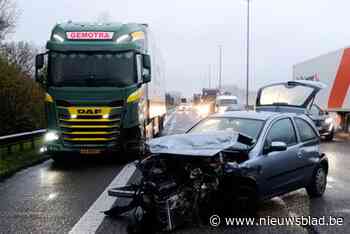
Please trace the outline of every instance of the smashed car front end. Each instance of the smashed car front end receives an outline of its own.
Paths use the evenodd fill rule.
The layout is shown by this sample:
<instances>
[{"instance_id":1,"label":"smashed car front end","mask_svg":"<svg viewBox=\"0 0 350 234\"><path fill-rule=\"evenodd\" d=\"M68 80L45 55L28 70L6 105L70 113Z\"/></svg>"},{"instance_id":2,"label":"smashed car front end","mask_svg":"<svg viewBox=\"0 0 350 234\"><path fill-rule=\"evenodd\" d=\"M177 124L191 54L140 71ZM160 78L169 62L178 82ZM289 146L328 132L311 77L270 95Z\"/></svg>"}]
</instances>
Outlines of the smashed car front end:
<instances>
[{"instance_id":1,"label":"smashed car front end","mask_svg":"<svg viewBox=\"0 0 350 234\"><path fill-rule=\"evenodd\" d=\"M170 231L187 223L201 223L208 218L209 214L218 213L225 209L225 197L226 191L231 189L227 181L232 181L232 177L244 177L247 169L239 165L250 157L248 155L251 148L252 139L243 135L230 131L204 134L186 134L163 137L152 140L149 144L150 156L135 165L142 172L142 178L139 184L111 189L108 193L112 196L127 198L131 200L127 206L116 206L106 212L107 215L118 216L137 207L141 207L145 216L151 216L159 230Z\"/></svg>"}]
</instances>

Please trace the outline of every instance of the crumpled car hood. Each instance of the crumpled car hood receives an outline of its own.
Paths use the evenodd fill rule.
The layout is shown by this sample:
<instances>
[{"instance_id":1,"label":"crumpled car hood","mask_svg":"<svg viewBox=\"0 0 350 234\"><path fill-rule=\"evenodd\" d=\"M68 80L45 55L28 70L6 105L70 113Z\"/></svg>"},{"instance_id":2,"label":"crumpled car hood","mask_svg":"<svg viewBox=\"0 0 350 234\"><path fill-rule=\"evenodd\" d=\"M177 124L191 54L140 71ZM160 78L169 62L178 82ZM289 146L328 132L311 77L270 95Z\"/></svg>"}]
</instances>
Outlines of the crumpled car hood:
<instances>
[{"instance_id":1,"label":"crumpled car hood","mask_svg":"<svg viewBox=\"0 0 350 234\"><path fill-rule=\"evenodd\" d=\"M147 144L151 153L158 154L186 155L193 156L199 156L210 157L215 155L221 151L232 147L237 144L240 145L239 139L241 135L239 133L232 131L215 131L217 132L180 134L174 135L161 137L150 140Z\"/></svg>"}]
</instances>

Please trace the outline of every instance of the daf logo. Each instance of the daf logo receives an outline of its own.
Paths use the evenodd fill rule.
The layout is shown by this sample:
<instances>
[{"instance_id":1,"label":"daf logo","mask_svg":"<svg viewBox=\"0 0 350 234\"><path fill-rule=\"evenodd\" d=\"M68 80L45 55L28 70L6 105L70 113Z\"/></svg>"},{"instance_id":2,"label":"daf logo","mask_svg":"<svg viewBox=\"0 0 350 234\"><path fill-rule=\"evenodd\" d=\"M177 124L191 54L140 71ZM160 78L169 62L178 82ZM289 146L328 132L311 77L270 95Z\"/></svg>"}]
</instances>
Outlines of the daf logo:
<instances>
[{"instance_id":1,"label":"daf logo","mask_svg":"<svg viewBox=\"0 0 350 234\"><path fill-rule=\"evenodd\" d=\"M102 113L101 109L77 109L78 114L94 115L97 115Z\"/></svg>"}]
</instances>

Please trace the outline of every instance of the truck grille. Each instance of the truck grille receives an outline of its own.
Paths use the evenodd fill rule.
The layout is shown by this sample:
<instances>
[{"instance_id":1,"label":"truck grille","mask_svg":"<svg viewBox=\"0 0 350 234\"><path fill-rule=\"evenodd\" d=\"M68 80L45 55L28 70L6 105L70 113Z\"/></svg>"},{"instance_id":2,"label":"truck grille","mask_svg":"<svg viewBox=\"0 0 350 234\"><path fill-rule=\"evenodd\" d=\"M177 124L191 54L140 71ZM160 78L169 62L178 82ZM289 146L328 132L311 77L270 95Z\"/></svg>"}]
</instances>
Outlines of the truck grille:
<instances>
[{"instance_id":1,"label":"truck grille","mask_svg":"<svg viewBox=\"0 0 350 234\"><path fill-rule=\"evenodd\" d=\"M110 144L116 145L120 136L120 130L122 115L122 107L58 107L58 113L59 125L62 133L62 137L65 144L69 144L71 146L92 146Z\"/></svg>"}]
</instances>

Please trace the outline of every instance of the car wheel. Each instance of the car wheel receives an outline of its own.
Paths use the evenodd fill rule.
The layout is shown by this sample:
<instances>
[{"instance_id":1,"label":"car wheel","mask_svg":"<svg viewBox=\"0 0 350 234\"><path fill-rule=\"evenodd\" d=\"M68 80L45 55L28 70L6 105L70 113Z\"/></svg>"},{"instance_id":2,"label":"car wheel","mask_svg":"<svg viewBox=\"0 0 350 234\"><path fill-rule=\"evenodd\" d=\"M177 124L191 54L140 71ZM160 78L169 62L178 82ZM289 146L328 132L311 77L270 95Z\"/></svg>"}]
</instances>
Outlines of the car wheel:
<instances>
[{"instance_id":1,"label":"car wheel","mask_svg":"<svg viewBox=\"0 0 350 234\"><path fill-rule=\"evenodd\" d=\"M322 166L321 166L317 168L312 178L312 180L308 187L306 187L307 192L310 197L319 197L323 195L325 191L327 183L327 174L325 170Z\"/></svg>"}]
</instances>

